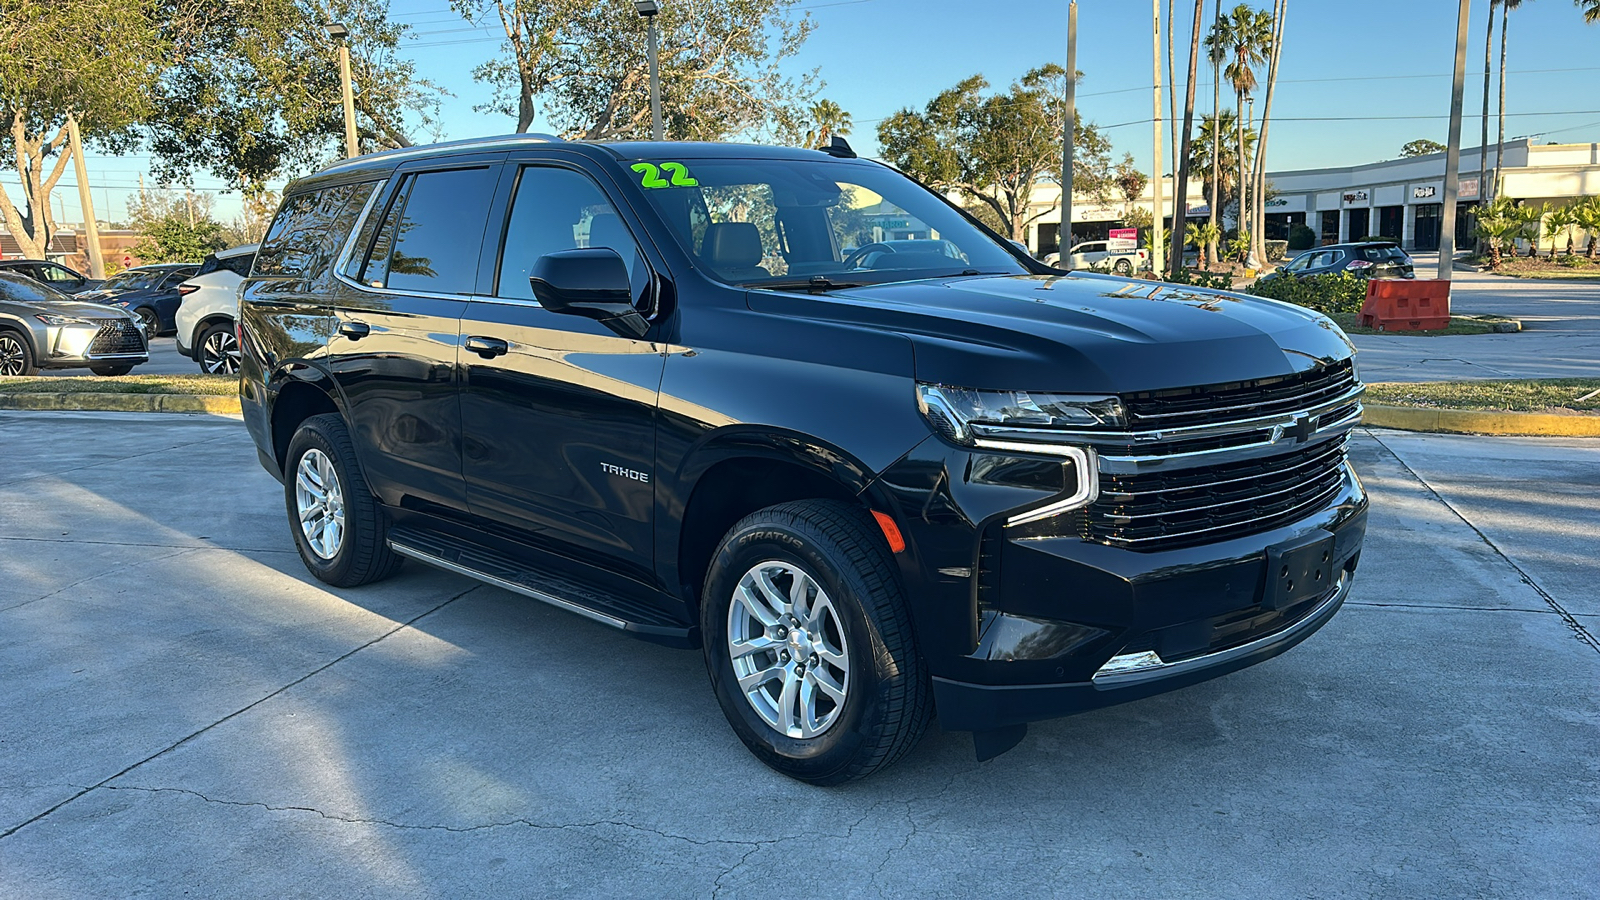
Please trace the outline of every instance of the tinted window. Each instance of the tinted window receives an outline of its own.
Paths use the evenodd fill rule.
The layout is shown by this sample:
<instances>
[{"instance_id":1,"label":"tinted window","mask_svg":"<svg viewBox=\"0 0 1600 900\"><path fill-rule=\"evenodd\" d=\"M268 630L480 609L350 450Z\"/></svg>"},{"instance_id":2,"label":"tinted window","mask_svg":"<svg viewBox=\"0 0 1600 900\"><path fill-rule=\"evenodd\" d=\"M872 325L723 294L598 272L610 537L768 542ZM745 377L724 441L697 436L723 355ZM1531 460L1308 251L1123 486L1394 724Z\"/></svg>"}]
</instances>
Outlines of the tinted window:
<instances>
[{"instance_id":1,"label":"tinted window","mask_svg":"<svg viewBox=\"0 0 1600 900\"><path fill-rule=\"evenodd\" d=\"M123 291L140 290L150 288L158 284L162 276L161 271L141 270L129 270L112 278L103 285L104 290Z\"/></svg>"},{"instance_id":2,"label":"tinted window","mask_svg":"<svg viewBox=\"0 0 1600 900\"><path fill-rule=\"evenodd\" d=\"M208 274L221 268L220 262L215 254L210 254L203 259L199 269L199 275Z\"/></svg>"},{"instance_id":3,"label":"tinted window","mask_svg":"<svg viewBox=\"0 0 1600 900\"><path fill-rule=\"evenodd\" d=\"M529 279L530 270L538 258L549 253L579 248L608 247L617 251L628 264L637 297L647 281L647 274L635 242L601 189L585 174L566 169L543 167L525 167L520 173L498 268L497 296L533 300Z\"/></svg>"},{"instance_id":4,"label":"tinted window","mask_svg":"<svg viewBox=\"0 0 1600 900\"><path fill-rule=\"evenodd\" d=\"M22 277L10 271L0 272L0 300L19 302L68 301L72 298L30 278Z\"/></svg>"},{"instance_id":5,"label":"tinted window","mask_svg":"<svg viewBox=\"0 0 1600 900\"><path fill-rule=\"evenodd\" d=\"M1370 261L1403 261L1406 257L1404 253L1397 245L1378 245L1360 248L1360 253L1363 258Z\"/></svg>"},{"instance_id":6,"label":"tinted window","mask_svg":"<svg viewBox=\"0 0 1600 900\"><path fill-rule=\"evenodd\" d=\"M351 216L346 210L352 206L359 210L376 186L374 182L366 182L299 194L286 198L262 242L257 255L255 273L259 275L298 277L308 279L318 278L326 272L347 235Z\"/></svg>"},{"instance_id":7,"label":"tinted window","mask_svg":"<svg viewBox=\"0 0 1600 900\"><path fill-rule=\"evenodd\" d=\"M82 281L82 277L71 271L62 267L53 265L40 266L42 280L49 282L77 284Z\"/></svg>"},{"instance_id":8,"label":"tinted window","mask_svg":"<svg viewBox=\"0 0 1600 900\"><path fill-rule=\"evenodd\" d=\"M243 277L249 276L256 256L254 252L229 257L219 260L219 268L228 270ZM350 204L346 205L345 213L350 213ZM359 202L364 203L366 198L362 197Z\"/></svg>"},{"instance_id":9,"label":"tinted window","mask_svg":"<svg viewBox=\"0 0 1600 900\"><path fill-rule=\"evenodd\" d=\"M363 282L373 286L437 293L469 293L474 291L485 223L484 212L491 204L498 174L492 167L421 173L407 177L391 205L390 212L371 251Z\"/></svg>"}]
</instances>

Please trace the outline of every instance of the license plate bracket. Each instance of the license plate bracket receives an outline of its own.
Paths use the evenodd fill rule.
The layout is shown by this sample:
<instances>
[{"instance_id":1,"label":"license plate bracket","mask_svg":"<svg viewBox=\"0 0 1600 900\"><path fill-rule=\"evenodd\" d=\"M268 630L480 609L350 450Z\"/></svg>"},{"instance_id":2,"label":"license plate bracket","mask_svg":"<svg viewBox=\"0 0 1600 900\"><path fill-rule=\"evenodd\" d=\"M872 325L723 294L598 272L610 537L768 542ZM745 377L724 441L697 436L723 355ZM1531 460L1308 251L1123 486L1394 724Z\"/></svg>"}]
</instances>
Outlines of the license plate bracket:
<instances>
[{"instance_id":1,"label":"license plate bracket","mask_svg":"<svg viewBox=\"0 0 1600 900\"><path fill-rule=\"evenodd\" d=\"M1322 594L1336 582L1336 573L1332 556L1336 537L1325 530L1318 529L1295 541L1269 547L1266 551L1267 570L1262 603L1263 609L1282 610Z\"/></svg>"}]
</instances>

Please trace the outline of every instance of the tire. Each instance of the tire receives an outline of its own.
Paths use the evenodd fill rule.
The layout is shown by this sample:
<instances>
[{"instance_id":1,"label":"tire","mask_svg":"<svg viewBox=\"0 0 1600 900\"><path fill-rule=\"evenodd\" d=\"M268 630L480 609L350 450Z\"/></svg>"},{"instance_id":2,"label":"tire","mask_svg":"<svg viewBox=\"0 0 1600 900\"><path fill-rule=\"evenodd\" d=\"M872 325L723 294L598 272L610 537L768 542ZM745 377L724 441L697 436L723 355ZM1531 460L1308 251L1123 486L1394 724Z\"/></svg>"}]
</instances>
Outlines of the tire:
<instances>
[{"instance_id":1,"label":"tire","mask_svg":"<svg viewBox=\"0 0 1600 900\"><path fill-rule=\"evenodd\" d=\"M916 647L908 606L885 540L865 510L841 501L807 500L776 505L744 517L724 537L710 565L700 609L706 661L715 696L734 731L753 754L779 773L816 785L834 785L865 776L898 760L917 744L932 717L931 685ZM763 626L746 601L734 598L737 589L760 591L760 574L766 574L774 596L791 596L798 575L810 579L807 604L816 616L777 640L785 608L776 602L765 609L777 625ZM809 692L800 677L792 695L784 687L789 677L759 680L759 673L795 673L803 653L811 664ZM729 636L733 632L744 643L760 643L765 648L740 656L748 680L742 688ZM802 700L800 715L783 716L784 698ZM820 687L824 680L842 690L842 703ZM814 698L811 718L804 713L807 693ZM762 693L756 700L746 694L746 688Z\"/></svg>"},{"instance_id":2,"label":"tire","mask_svg":"<svg viewBox=\"0 0 1600 900\"><path fill-rule=\"evenodd\" d=\"M307 569L319 580L338 587L353 587L385 579L397 571L404 560L387 546L387 516L368 488L346 426L338 414L321 414L308 419L300 425L290 443L286 459L284 486L286 510L298 552ZM301 517L302 488L308 509L308 520ZM302 462L309 457L308 471L302 471ZM319 490L326 501L316 499Z\"/></svg>"},{"instance_id":3,"label":"tire","mask_svg":"<svg viewBox=\"0 0 1600 900\"><path fill-rule=\"evenodd\" d=\"M8 330L0 330L0 376L31 376L37 374L38 370L27 339L15 332Z\"/></svg>"},{"instance_id":4,"label":"tire","mask_svg":"<svg viewBox=\"0 0 1600 900\"><path fill-rule=\"evenodd\" d=\"M235 329L231 323L218 323L207 327L201 334L195 345L195 359L202 371L208 374L236 374L239 370L239 351Z\"/></svg>"},{"instance_id":5,"label":"tire","mask_svg":"<svg viewBox=\"0 0 1600 900\"><path fill-rule=\"evenodd\" d=\"M1113 268L1116 274L1124 276L1131 274L1132 270L1132 265L1129 260L1125 259L1118 259L1114 264Z\"/></svg>"},{"instance_id":6,"label":"tire","mask_svg":"<svg viewBox=\"0 0 1600 900\"><path fill-rule=\"evenodd\" d=\"M124 364L120 365L105 365L91 366L91 370L95 375L115 377L127 375L133 370L134 365L130 364Z\"/></svg>"},{"instance_id":7,"label":"tire","mask_svg":"<svg viewBox=\"0 0 1600 900\"><path fill-rule=\"evenodd\" d=\"M147 338L147 342L157 337L160 332L160 325L159 316L152 307L138 307L134 312L144 324Z\"/></svg>"}]
</instances>

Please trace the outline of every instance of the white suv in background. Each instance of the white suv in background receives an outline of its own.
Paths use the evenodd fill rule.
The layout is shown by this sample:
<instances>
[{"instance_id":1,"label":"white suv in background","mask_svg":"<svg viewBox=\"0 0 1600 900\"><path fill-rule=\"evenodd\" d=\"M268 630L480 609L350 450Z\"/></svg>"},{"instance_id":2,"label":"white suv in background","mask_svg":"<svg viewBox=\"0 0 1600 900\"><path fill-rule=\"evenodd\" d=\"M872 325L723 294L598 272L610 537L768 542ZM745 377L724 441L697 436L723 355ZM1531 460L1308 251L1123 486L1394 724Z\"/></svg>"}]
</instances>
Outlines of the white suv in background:
<instances>
[{"instance_id":1,"label":"white suv in background","mask_svg":"<svg viewBox=\"0 0 1600 900\"><path fill-rule=\"evenodd\" d=\"M231 374L238 372L238 347L235 327L238 311L238 287L250 273L258 245L251 244L219 251L205 258L197 274L180 285L181 301L175 316L177 330L176 339L179 352L197 362L204 373Z\"/></svg>"}]
</instances>

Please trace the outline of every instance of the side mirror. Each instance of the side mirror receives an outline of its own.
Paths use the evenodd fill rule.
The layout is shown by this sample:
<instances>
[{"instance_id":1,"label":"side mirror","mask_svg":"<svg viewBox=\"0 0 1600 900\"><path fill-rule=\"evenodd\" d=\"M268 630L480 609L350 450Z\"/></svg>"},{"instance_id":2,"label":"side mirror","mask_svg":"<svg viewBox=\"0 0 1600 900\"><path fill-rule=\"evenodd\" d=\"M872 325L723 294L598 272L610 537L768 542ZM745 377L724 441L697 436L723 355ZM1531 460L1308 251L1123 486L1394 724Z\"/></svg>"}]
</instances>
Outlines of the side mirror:
<instances>
[{"instance_id":1,"label":"side mirror","mask_svg":"<svg viewBox=\"0 0 1600 900\"><path fill-rule=\"evenodd\" d=\"M555 313L576 315L594 319L624 337L640 338L648 331L649 324L633 306L633 292L626 264L615 250L608 248L583 248L546 254L535 261L530 273L530 283L534 296L545 309Z\"/></svg>"}]
</instances>

